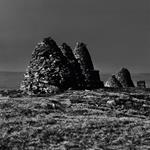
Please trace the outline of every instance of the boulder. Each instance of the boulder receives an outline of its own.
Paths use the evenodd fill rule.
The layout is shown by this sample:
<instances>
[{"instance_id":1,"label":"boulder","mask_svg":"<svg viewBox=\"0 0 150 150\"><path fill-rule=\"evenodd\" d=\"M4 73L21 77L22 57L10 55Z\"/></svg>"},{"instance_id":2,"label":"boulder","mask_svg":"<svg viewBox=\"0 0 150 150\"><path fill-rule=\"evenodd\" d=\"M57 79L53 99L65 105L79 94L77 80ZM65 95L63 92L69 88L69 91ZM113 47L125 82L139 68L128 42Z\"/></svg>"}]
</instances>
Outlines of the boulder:
<instances>
[{"instance_id":1,"label":"boulder","mask_svg":"<svg viewBox=\"0 0 150 150\"><path fill-rule=\"evenodd\" d=\"M122 88L122 86L120 82L116 79L115 75L113 75L108 79L109 80L105 82L105 87L119 88Z\"/></svg>"},{"instance_id":2,"label":"boulder","mask_svg":"<svg viewBox=\"0 0 150 150\"><path fill-rule=\"evenodd\" d=\"M49 38L45 38L42 42L38 43L38 44L32 54L32 57L30 63L24 76L24 80L21 85L21 90L25 91L24 92L33 94L50 93L56 92L60 90L65 90L72 86L73 78L72 80L71 72L68 60L67 59L63 54L60 49L52 38L48 37Z\"/></svg>"},{"instance_id":3,"label":"boulder","mask_svg":"<svg viewBox=\"0 0 150 150\"><path fill-rule=\"evenodd\" d=\"M122 68L115 76L116 78L121 84L123 88L134 87L134 84L131 78L131 76L129 70L125 68Z\"/></svg>"}]
</instances>

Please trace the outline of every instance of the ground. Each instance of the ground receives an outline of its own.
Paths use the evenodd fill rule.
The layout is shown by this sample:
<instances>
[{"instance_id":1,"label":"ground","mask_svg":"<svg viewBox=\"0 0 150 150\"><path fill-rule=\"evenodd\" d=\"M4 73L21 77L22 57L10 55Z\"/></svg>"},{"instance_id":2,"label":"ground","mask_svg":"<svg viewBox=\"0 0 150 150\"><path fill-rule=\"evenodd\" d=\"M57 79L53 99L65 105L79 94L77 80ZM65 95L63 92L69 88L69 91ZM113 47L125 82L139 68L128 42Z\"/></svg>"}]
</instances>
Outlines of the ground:
<instances>
[{"instance_id":1,"label":"ground","mask_svg":"<svg viewBox=\"0 0 150 150\"><path fill-rule=\"evenodd\" d=\"M150 149L150 90L130 89L124 89L120 90L107 88L109 89L102 89L91 91L87 90L83 91L69 91L52 96L42 97L37 97L21 96L13 91L1 91L0 104L0 149L3 150L35 150L42 150L40 149L48 150L79 150L146 150Z\"/></svg>"}]
</instances>

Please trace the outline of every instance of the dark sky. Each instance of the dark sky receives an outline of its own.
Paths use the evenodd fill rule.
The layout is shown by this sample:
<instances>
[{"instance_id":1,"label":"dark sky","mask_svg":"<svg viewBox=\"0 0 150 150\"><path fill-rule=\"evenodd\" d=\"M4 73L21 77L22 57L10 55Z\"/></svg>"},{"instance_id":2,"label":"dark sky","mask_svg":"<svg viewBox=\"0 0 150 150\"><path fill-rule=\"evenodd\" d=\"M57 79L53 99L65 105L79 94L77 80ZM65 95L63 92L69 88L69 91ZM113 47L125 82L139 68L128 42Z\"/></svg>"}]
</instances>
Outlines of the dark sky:
<instances>
[{"instance_id":1,"label":"dark sky","mask_svg":"<svg viewBox=\"0 0 150 150\"><path fill-rule=\"evenodd\" d=\"M63 42L67 42L73 49L76 42L79 41L85 42L88 46L90 52L96 68L97 68L102 72L115 72L124 66L128 68L132 72L150 72L150 0L0 0L0 70L15 71L25 71L31 57L31 54L36 44L45 37L51 36L56 40L59 46Z\"/></svg>"}]
</instances>

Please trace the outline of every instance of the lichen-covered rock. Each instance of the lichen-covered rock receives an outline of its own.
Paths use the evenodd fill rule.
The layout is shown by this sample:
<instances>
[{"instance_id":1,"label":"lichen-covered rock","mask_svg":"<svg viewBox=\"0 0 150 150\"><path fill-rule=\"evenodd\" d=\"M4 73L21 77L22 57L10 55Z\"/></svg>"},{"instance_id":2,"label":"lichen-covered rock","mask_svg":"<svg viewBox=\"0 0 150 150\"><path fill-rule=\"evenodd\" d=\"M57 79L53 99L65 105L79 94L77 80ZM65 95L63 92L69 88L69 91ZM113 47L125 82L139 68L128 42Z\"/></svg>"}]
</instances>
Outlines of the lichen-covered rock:
<instances>
[{"instance_id":1,"label":"lichen-covered rock","mask_svg":"<svg viewBox=\"0 0 150 150\"><path fill-rule=\"evenodd\" d=\"M125 68L122 68L115 76L116 78L121 84L123 88L134 87L134 84L131 78L131 76L129 70Z\"/></svg>"},{"instance_id":2,"label":"lichen-covered rock","mask_svg":"<svg viewBox=\"0 0 150 150\"><path fill-rule=\"evenodd\" d=\"M73 51L74 55L81 67L82 73L84 75L85 81L84 79L85 83L85 89L95 89L100 88L104 86L102 81L100 81L99 71L95 71L94 68L91 57L90 56L89 52L85 44L83 43L79 43L79 41L76 45L75 49Z\"/></svg>"},{"instance_id":3,"label":"lichen-covered rock","mask_svg":"<svg viewBox=\"0 0 150 150\"><path fill-rule=\"evenodd\" d=\"M71 48L65 43L63 43L60 47L61 50L63 54L67 59L69 63L70 68L72 75L73 82L72 84L72 88L75 89L83 89L85 86L84 77L82 73L82 71L80 65L75 57Z\"/></svg>"},{"instance_id":4,"label":"lichen-covered rock","mask_svg":"<svg viewBox=\"0 0 150 150\"><path fill-rule=\"evenodd\" d=\"M120 82L116 79L115 75L112 75L105 83L105 87L119 88L122 88L122 86Z\"/></svg>"},{"instance_id":5,"label":"lichen-covered rock","mask_svg":"<svg viewBox=\"0 0 150 150\"><path fill-rule=\"evenodd\" d=\"M71 72L67 58L63 55L60 49L52 38L48 37L50 38L46 38L36 46L35 50L33 51L31 60L24 77L24 80L21 85L21 90L28 93L37 94L46 93L51 93L55 91L58 91L58 89L63 90L65 90L72 86L71 85L73 81L71 74Z\"/></svg>"}]
</instances>

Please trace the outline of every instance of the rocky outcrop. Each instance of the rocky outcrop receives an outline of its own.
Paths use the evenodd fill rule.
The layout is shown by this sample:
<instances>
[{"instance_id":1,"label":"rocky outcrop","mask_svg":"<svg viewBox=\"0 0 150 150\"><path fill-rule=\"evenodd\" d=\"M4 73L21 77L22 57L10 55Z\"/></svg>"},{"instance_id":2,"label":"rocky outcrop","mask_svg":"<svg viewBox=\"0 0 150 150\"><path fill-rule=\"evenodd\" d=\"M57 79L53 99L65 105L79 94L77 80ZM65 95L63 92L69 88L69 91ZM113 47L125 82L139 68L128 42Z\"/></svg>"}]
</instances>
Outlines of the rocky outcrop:
<instances>
[{"instance_id":1,"label":"rocky outcrop","mask_svg":"<svg viewBox=\"0 0 150 150\"><path fill-rule=\"evenodd\" d=\"M105 87L109 87L118 88L122 88L122 86L120 82L116 79L115 75L113 75L108 79L109 80L105 82Z\"/></svg>"},{"instance_id":2,"label":"rocky outcrop","mask_svg":"<svg viewBox=\"0 0 150 150\"><path fill-rule=\"evenodd\" d=\"M101 80L100 82L99 72L94 70L94 67L89 53L86 47L83 43L77 44L77 46L75 49L74 54L72 51L70 47L65 43L63 43L59 48L56 43L52 38L48 37L38 44L32 54L32 57L30 63L24 76L24 80L22 81L20 89L26 93L32 95L48 94L55 93L60 91L64 91L70 88L73 89L95 89L101 87L103 88Z\"/></svg>"},{"instance_id":3,"label":"rocky outcrop","mask_svg":"<svg viewBox=\"0 0 150 150\"><path fill-rule=\"evenodd\" d=\"M134 87L134 84L131 78L131 76L129 70L125 68L122 68L115 76L117 79L121 84L123 88Z\"/></svg>"},{"instance_id":4,"label":"rocky outcrop","mask_svg":"<svg viewBox=\"0 0 150 150\"><path fill-rule=\"evenodd\" d=\"M82 73L84 75L85 87L87 89L95 89L100 88L104 86L102 81L100 81L99 71L95 70L94 71L94 66L88 50L85 44L83 43L77 42L75 49L73 51L74 55L81 67Z\"/></svg>"},{"instance_id":5,"label":"rocky outcrop","mask_svg":"<svg viewBox=\"0 0 150 150\"><path fill-rule=\"evenodd\" d=\"M107 87L120 88L122 87L125 88L134 87L133 81L132 81L130 73L128 70L129 69L123 68L115 75L111 75L113 76L109 78L107 82L106 80L105 86Z\"/></svg>"}]
</instances>

